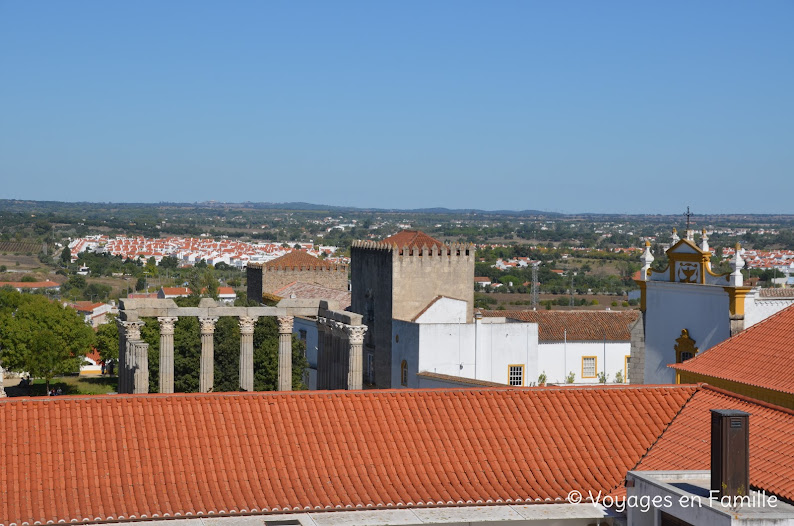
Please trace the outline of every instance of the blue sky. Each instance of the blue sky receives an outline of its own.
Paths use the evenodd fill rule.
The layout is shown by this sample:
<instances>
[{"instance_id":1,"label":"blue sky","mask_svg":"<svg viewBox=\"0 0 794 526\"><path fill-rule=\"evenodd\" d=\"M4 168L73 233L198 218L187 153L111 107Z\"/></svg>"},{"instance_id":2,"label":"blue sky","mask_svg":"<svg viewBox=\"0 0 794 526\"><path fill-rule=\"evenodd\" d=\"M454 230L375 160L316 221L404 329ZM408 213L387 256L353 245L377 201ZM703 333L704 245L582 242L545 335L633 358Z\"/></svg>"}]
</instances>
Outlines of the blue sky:
<instances>
[{"instance_id":1,"label":"blue sky","mask_svg":"<svg viewBox=\"0 0 794 526\"><path fill-rule=\"evenodd\" d=\"M79 201L298 201L362 207L524 209L575 212L682 213L689 204L695 212L790 213L794 174L794 5L792 1L738 2L572 2L506 1L293 2L107 1L32 2L0 0L0 198Z\"/></svg>"}]
</instances>

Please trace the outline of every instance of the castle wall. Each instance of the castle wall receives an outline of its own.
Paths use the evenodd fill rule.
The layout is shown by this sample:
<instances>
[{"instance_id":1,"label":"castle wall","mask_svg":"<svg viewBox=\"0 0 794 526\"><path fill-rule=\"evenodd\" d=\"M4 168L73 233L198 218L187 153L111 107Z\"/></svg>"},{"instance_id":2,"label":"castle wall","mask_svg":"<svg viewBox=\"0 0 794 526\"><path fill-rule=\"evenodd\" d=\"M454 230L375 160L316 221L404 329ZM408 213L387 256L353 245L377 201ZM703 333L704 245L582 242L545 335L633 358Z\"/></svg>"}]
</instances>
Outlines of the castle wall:
<instances>
[{"instance_id":1,"label":"castle wall","mask_svg":"<svg viewBox=\"0 0 794 526\"><path fill-rule=\"evenodd\" d=\"M392 285L394 300L393 317L402 320L410 320L417 316L429 303L439 295L461 300L467 301L466 321L471 321L473 317L474 292L473 288L474 266L474 250L464 246L458 249L454 247L448 252L442 249L441 254L430 251L421 252L416 250L409 254L400 255L397 250L393 252L393 281Z\"/></svg>"},{"instance_id":2,"label":"castle wall","mask_svg":"<svg viewBox=\"0 0 794 526\"><path fill-rule=\"evenodd\" d=\"M262 270L262 292L267 293L271 293L296 281L306 283L319 285L330 289L348 291L348 274L346 265L339 265L329 269L321 267L315 268L272 268L264 266Z\"/></svg>"},{"instance_id":3,"label":"castle wall","mask_svg":"<svg viewBox=\"0 0 794 526\"><path fill-rule=\"evenodd\" d=\"M362 323L368 327L364 340L363 356L364 364L364 383L374 384L377 388L391 388L391 347L392 325L392 251L388 248L362 248L354 245L351 249L351 310L363 316Z\"/></svg>"}]
</instances>

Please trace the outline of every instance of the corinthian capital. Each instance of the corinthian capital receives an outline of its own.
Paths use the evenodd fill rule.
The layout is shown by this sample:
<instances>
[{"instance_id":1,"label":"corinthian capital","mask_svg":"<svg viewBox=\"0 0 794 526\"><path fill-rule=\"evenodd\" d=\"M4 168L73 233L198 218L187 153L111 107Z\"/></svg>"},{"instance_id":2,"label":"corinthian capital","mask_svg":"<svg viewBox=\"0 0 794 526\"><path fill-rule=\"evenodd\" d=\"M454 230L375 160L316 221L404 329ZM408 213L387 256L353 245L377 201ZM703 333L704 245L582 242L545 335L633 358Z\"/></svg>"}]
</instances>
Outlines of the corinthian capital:
<instances>
[{"instance_id":1,"label":"corinthian capital","mask_svg":"<svg viewBox=\"0 0 794 526\"><path fill-rule=\"evenodd\" d=\"M290 334L292 333L294 318L293 316L278 316L277 319L279 327L279 334Z\"/></svg>"},{"instance_id":2,"label":"corinthian capital","mask_svg":"<svg viewBox=\"0 0 794 526\"><path fill-rule=\"evenodd\" d=\"M174 335L174 328L175 324L178 319L177 317L157 317L160 325L160 335Z\"/></svg>"},{"instance_id":3,"label":"corinthian capital","mask_svg":"<svg viewBox=\"0 0 794 526\"><path fill-rule=\"evenodd\" d=\"M367 330L367 326L347 326L346 328L349 340L351 344L363 344L364 339L364 335Z\"/></svg>"},{"instance_id":4,"label":"corinthian capital","mask_svg":"<svg viewBox=\"0 0 794 526\"><path fill-rule=\"evenodd\" d=\"M119 323L123 326L127 340L140 340L141 336L141 327L143 327L145 323L141 321L120 321Z\"/></svg>"},{"instance_id":5,"label":"corinthian capital","mask_svg":"<svg viewBox=\"0 0 794 526\"><path fill-rule=\"evenodd\" d=\"M257 317L241 316L239 318L239 323L241 334L253 334Z\"/></svg>"},{"instance_id":6,"label":"corinthian capital","mask_svg":"<svg viewBox=\"0 0 794 526\"><path fill-rule=\"evenodd\" d=\"M214 334L215 326L216 322L218 321L218 317L199 317L200 329L200 334Z\"/></svg>"}]
</instances>

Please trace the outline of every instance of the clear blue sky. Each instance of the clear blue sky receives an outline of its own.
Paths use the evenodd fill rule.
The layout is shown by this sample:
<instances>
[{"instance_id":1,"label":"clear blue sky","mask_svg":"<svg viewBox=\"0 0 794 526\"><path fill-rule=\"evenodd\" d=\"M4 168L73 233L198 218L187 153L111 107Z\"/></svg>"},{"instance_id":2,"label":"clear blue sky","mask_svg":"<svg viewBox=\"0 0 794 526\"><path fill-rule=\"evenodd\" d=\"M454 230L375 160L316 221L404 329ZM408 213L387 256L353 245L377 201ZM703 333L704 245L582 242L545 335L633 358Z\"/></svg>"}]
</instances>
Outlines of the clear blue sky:
<instances>
[{"instance_id":1,"label":"clear blue sky","mask_svg":"<svg viewBox=\"0 0 794 526\"><path fill-rule=\"evenodd\" d=\"M751 2L483 1L233 1L37 2L0 0L0 198L81 201L296 201L368 207L472 207L488 209L536 209L567 212L682 212L688 204L695 212L794 212L794 1Z\"/></svg>"}]
</instances>

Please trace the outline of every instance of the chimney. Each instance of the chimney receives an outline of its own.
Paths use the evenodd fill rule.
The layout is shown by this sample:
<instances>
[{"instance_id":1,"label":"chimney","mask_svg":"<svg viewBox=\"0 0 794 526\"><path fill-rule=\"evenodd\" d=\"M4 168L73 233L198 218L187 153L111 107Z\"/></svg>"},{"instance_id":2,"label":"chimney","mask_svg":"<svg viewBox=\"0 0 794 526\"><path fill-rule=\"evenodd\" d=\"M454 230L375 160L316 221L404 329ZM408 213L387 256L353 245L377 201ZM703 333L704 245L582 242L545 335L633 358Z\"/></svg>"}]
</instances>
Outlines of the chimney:
<instances>
[{"instance_id":1,"label":"chimney","mask_svg":"<svg viewBox=\"0 0 794 526\"><path fill-rule=\"evenodd\" d=\"M736 410L723 410L711 409L711 489L718 497L729 496L749 496L749 413Z\"/></svg>"}]
</instances>

